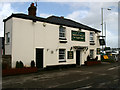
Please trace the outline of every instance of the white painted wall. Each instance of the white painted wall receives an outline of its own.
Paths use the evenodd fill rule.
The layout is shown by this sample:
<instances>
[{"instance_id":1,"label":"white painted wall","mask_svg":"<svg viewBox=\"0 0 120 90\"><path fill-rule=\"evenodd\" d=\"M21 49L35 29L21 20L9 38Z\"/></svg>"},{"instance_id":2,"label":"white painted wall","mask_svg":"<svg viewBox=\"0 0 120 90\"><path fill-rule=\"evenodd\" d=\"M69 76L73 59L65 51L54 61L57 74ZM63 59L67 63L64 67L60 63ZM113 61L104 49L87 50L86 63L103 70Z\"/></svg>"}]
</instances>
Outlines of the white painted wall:
<instances>
[{"instance_id":1,"label":"white painted wall","mask_svg":"<svg viewBox=\"0 0 120 90\"><path fill-rule=\"evenodd\" d=\"M19 60L23 61L24 64L28 66L30 65L31 60L34 60L34 43L33 32L34 34L33 29L34 29L32 21L28 20L21 19L15 18L13 18L13 30L12 28L13 32L12 30L13 35L12 42L12 59L13 67L15 67L16 61L21 61Z\"/></svg>"},{"instance_id":2,"label":"white painted wall","mask_svg":"<svg viewBox=\"0 0 120 90\"><path fill-rule=\"evenodd\" d=\"M12 30L12 19L8 19L10 20L7 20L7 22L5 22L5 54L7 55L11 55L12 53L12 42L11 44L12 40L12 32L11 34ZM7 41L6 37L6 33L7 33L10 32L10 42L8 43L6 43L6 39Z\"/></svg>"},{"instance_id":3,"label":"white painted wall","mask_svg":"<svg viewBox=\"0 0 120 90\"><path fill-rule=\"evenodd\" d=\"M95 45L90 45L89 42L89 37L90 31L84 30L81 31L84 32L85 32L85 37L86 41L84 42L75 41L71 41L71 30L79 31L78 30L77 28L66 27L66 33L67 43L59 43L59 25L49 24L50 23L45 23L46 25L44 28L43 23L44 22L35 21L37 22L32 22L32 20L29 20L17 18L13 17L15 18L10 19L10 20L14 21L12 23L10 22L8 24L8 22L9 20L6 22L9 26L7 27L11 27L12 25L12 31L10 31L12 34L12 63L13 63L12 67L15 67L16 61L23 61L24 65L29 66L31 66L30 65L31 60L36 60L36 48L44 48L44 67L53 65L70 64L76 64L76 50L74 49L71 50L74 51L74 58L72 59L67 59L67 51L70 51L70 48L74 46L88 46L88 50L86 51L81 50L81 64L84 64L84 60L85 62L88 55L90 49L94 49L96 51L97 50L95 49L101 47L98 45L98 41L96 37L97 35L96 33L95 36ZM59 63L59 49L61 48L66 49L66 62ZM95 51L94 53L95 56L93 57L96 57L96 53ZM6 48L11 48L6 45ZM53 51L53 54L50 52ZM100 60L100 55L98 55L99 57ZM5 30L8 31L8 29Z\"/></svg>"}]
</instances>

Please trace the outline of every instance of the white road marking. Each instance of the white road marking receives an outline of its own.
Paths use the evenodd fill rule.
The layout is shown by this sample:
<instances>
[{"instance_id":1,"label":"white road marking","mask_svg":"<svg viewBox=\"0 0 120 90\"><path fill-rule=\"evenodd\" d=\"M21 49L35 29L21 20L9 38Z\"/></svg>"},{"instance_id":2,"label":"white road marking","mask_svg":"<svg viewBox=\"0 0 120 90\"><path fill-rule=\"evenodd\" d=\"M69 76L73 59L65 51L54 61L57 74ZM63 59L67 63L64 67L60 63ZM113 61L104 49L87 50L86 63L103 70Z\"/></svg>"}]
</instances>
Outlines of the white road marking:
<instances>
[{"instance_id":1,"label":"white road marking","mask_svg":"<svg viewBox=\"0 0 120 90\"><path fill-rule=\"evenodd\" d=\"M78 90L85 89L93 87L89 85L90 86L87 86L75 89L73 90Z\"/></svg>"},{"instance_id":2,"label":"white road marking","mask_svg":"<svg viewBox=\"0 0 120 90\"><path fill-rule=\"evenodd\" d=\"M116 68L114 66L113 68L109 68L108 70L112 70Z\"/></svg>"},{"instance_id":3,"label":"white road marking","mask_svg":"<svg viewBox=\"0 0 120 90\"><path fill-rule=\"evenodd\" d=\"M109 70L118 69L120 66L116 66L114 67L107 69Z\"/></svg>"},{"instance_id":4,"label":"white road marking","mask_svg":"<svg viewBox=\"0 0 120 90\"><path fill-rule=\"evenodd\" d=\"M100 87L106 84L107 83L100 83L99 86Z\"/></svg>"},{"instance_id":5,"label":"white road marking","mask_svg":"<svg viewBox=\"0 0 120 90\"><path fill-rule=\"evenodd\" d=\"M116 82L120 80L118 79L113 80Z\"/></svg>"},{"instance_id":6,"label":"white road marking","mask_svg":"<svg viewBox=\"0 0 120 90\"><path fill-rule=\"evenodd\" d=\"M103 76L106 75L108 75L104 73L103 74L99 74Z\"/></svg>"},{"instance_id":7,"label":"white road marking","mask_svg":"<svg viewBox=\"0 0 120 90\"><path fill-rule=\"evenodd\" d=\"M50 88L53 88L64 85L70 84L82 81L89 79L89 77L85 77L87 78L81 79L76 81L70 82L65 83L52 86L48 87Z\"/></svg>"},{"instance_id":8,"label":"white road marking","mask_svg":"<svg viewBox=\"0 0 120 90\"><path fill-rule=\"evenodd\" d=\"M87 86L85 87L80 88L82 89L87 88L91 88L93 86Z\"/></svg>"}]
</instances>

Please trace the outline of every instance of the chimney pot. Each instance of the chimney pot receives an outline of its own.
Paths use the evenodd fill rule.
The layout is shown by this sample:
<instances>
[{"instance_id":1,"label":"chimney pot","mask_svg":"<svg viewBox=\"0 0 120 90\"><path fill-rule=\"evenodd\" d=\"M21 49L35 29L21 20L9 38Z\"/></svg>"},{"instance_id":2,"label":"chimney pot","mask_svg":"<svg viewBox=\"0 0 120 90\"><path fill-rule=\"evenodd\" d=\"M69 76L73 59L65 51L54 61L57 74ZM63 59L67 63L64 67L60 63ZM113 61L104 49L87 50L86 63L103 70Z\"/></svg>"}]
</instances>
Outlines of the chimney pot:
<instances>
[{"instance_id":1,"label":"chimney pot","mask_svg":"<svg viewBox=\"0 0 120 90\"><path fill-rule=\"evenodd\" d=\"M34 3L32 3L31 6L34 6Z\"/></svg>"},{"instance_id":2,"label":"chimney pot","mask_svg":"<svg viewBox=\"0 0 120 90\"><path fill-rule=\"evenodd\" d=\"M64 16L61 16L61 18L64 18Z\"/></svg>"}]
</instances>

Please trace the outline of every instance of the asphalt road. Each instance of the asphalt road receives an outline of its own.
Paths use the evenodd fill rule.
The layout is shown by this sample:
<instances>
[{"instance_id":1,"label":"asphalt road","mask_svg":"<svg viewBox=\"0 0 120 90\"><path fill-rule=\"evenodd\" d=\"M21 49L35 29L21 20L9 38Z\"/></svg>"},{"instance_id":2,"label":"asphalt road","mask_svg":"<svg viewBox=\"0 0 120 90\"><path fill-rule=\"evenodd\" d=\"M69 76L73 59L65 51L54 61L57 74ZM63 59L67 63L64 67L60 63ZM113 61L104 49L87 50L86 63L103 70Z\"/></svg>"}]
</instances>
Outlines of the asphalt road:
<instances>
[{"instance_id":1,"label":"asphalt road","mask_svg":"<svg viewBox=\"0 0 120 90\"><path fill-rule=\"evenodd\" d=\"M117 63L110 63L112 64L106 63L102 63L101 65L89 66L84 66L73 68L63 69L57 70L43 71L36 73L29 74L23 75L11 76L3 77L2 80L2 88L21 88L66 88L78 90L90 88L114 88L119 90L120 88L120 84L119 82L120 76L119 72L120 68L120 62L115 62Z\"/></svg>"}]
</instances>

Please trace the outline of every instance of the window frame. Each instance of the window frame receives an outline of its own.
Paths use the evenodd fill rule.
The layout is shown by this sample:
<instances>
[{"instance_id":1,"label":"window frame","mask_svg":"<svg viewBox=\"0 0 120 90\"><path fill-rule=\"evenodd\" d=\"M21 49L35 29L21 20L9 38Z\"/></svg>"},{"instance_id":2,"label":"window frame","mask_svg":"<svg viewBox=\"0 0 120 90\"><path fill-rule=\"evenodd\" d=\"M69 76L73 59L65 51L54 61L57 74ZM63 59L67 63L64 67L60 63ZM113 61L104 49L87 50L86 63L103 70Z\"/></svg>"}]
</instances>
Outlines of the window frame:
<instances>
[{"instance_id":1,"label":"window frame","mask_svg":"<svg viewBox=\"0 0 120 90\"><path fill-rule=\"evenodd\" d=\"M90 49L90 58L93 59L94 57L94 49ZM91 52L92 50L92 54L93 54L91 58Z\"/></svg>"},{"instance_id":2,"label":"window frame","mask_svg":"<svg viewBox=\"0 0 120 90\"><path fill-rule=\"evenodd\" d=\"M59 58L59 62L66 62L66 49L59 49ZM64 52L65 53L60 53L60 51ZM60 56L64 57L65 58L61 58ZM65 51L62 51L63 50Z\"/></svg>"},{"instance_id":3,"label":"window frame","mask_svg":"<svg viewBox=\"0 0 120 90\"><path fill-rule=\"evenodd\" d=\"M66 27L60 26L59 29L59 39L66 39ZM61 35L62 33L63 35L64 36Z\"/></svg>"},{"instance_id":4,"label":"window frame","mask_svg":"<svg viewBox=\"0 0 120 90\"><path fill-rule=\"evenodd\" d=\"M9 44L10 42L10 32L7 32L6 35L6 44Z\"/></svg>"},{"instance_id":5,"label":"window frame","mask_svg":"<svg viewBox=\"0 0 120 90\"><path fill-rule=\"evenodd\" d=\"M90 38L89 36L90 40L90 41L94 41L94 32L90 32ZM91 34L92 34L92 35L91 36ZM92 38L92 39L91 40L91 38Z\"/></svg>"}]
</instances>

